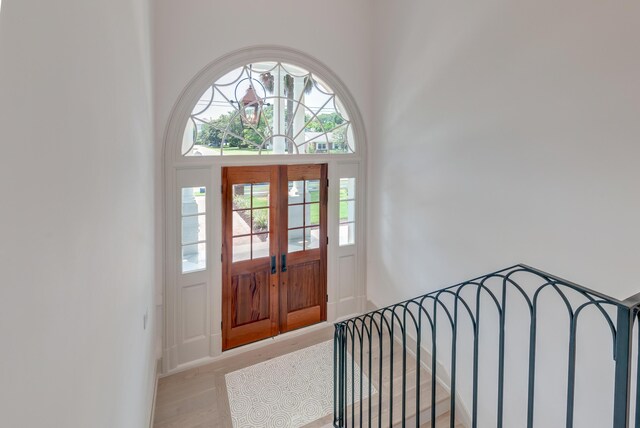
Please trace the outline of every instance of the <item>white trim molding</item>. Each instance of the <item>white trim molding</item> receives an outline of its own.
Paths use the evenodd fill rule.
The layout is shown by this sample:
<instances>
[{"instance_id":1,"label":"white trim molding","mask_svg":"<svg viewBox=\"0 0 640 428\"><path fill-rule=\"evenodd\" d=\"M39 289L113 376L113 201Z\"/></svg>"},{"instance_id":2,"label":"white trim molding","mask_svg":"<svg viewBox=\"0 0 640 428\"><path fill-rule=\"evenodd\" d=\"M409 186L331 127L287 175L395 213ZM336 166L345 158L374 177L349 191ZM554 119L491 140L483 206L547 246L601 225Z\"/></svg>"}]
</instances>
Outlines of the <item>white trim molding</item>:
<instances>
[{"instance_id":1,"label":"white trim molding","mask_svg":"<svg viewBox=\"0 0 640 428\"><path fill-rule=\"evenodd\" d=\"M339 77L327 66L307 54L287 47L275 46L253 46L230 53L214 60L188 82L175 104L165 129L163 154L164 159L162 195L164 199L163 254L164 264L163 295L157 299L162 305L159 310L163 317L162 348L162 371L163 375L210 362L261 345L255 344L222 353L221 341L222 273L220 259L222 236L220 193L222 167L237 165L260 165L316 163L328 163L330 185L329 189L328 304L328 323L343 317L361 312L364 308L365 297L366 199L366 157L367 147L365 129L361 114L351 93ZM182 156L182 141L185 125L202 94L218 79L234 68L261 61L277 61L302 67L316 75L331 88L344 107L351 123L356 153L337 154ZM206 247L207 261L205 270L186 274L181 273L180 220L181 187L206 187ZM339 195L339 178L345 170L357 173L356 243L353 252L354 273L348 272L354 283L349 285L350 296L337 284L345 283L337 266L340 256L338 243Z\"/></svg>"}]
</instances>

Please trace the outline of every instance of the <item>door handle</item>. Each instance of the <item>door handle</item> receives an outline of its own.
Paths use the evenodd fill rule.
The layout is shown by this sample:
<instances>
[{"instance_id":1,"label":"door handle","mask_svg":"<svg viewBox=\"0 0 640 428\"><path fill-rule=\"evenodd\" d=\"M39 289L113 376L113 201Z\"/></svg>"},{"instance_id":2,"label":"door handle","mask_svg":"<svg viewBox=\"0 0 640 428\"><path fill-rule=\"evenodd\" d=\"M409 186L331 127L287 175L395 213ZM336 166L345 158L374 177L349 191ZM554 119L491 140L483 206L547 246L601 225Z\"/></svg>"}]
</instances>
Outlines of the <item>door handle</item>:
<instances>
[{"instance_id":1,"label":"door handle","mask_svg":"<svg viewBox=\"0 0 640 428\"><path fill-rule=\"evenodd\" d=\"M282 254L281 259L282 260L281 267L281 271L283 272L287 272L286 258L286 254Z\"/></svg>"},{"instance_id":2,"label":"door handle","mask_svg":"<svg viewBox=\"0 0 640 428\"><path fill-rule=\"evenodd\" d=\"M275 274L277 273L276 262L276 257L274 254L271 258L271 274Z\"/></svg>"}]
</instances>

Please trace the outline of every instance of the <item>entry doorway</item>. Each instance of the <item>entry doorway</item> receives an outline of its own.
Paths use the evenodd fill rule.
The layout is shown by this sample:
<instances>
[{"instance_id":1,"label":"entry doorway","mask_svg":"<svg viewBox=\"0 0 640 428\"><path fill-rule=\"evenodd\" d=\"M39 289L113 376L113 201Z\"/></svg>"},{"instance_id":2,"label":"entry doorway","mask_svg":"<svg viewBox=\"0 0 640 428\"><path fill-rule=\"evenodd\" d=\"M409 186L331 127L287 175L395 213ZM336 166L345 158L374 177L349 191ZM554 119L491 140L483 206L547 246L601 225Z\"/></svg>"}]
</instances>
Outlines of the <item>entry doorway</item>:
<instances>
[{"instance_id":1,"label":"entry doorway","mask_svg":"<svg viewBox=\"0 0 640 428\"><path fill-rule=\"evenodd\" d=\"M309 165L280 165L229 167L222 168L222 224L223 228L222 275L222 351L327 320L327 216L328 184L326 163Z\"/></svg>"}]
</instances>

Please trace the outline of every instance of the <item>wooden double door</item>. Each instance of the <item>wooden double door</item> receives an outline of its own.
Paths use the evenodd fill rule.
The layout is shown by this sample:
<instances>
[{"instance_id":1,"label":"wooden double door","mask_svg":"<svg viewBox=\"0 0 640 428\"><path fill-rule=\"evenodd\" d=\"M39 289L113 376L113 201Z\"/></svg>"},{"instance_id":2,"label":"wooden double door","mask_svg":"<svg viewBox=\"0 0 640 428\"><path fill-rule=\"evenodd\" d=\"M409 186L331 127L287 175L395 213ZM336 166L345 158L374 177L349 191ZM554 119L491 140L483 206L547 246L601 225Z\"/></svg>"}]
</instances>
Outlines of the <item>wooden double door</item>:
<instances>
[{"instance_id":1,"label":"wooden double door","mask_svg":"<svg viewBox=\"0 0 640 428\"><path fill-rule=\"evenodd\" d=\"M222 321L223 351L232 348L326 320L327 284L327 164L293 165L228 167L222 170L223 226L223 268Z\"/></svg>"}]
</instances>

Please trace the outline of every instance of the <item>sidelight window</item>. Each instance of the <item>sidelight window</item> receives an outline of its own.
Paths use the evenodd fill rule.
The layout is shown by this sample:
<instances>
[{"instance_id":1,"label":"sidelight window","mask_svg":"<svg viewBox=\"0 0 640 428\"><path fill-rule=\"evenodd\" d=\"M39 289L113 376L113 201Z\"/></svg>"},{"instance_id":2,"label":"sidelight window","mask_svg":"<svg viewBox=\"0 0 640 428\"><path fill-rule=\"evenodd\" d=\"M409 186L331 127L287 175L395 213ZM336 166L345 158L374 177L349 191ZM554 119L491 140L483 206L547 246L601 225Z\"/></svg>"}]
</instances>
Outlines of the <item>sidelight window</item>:
<instances>
[{"instance_id":1,"label":"sidelight window","mask_svg":"<svg viewBox=\"0 0 640 428\"><path fill-rule=\"evenodd\" d=\"M356 179L352 177L350 178L340 178L340 185L339 210L339 245L342 246L355 244L355 236L356 222L355 218L356 202L356 196L355 192L356 186Z\"/></svg>"},{"instance_id":2,"label":"sidelight window","mask_svg":"<svg viewBox=\"0 0 640 428\"><path fill-rule=\"evenodd\" d=\"M182 189L181 194L182 198L181 209L181 233L182 273L188 273L206 269L206 187L188 187Z\"/></svg>"}]
</instances>

